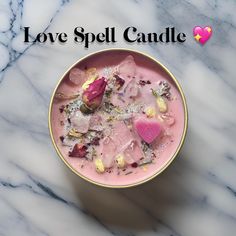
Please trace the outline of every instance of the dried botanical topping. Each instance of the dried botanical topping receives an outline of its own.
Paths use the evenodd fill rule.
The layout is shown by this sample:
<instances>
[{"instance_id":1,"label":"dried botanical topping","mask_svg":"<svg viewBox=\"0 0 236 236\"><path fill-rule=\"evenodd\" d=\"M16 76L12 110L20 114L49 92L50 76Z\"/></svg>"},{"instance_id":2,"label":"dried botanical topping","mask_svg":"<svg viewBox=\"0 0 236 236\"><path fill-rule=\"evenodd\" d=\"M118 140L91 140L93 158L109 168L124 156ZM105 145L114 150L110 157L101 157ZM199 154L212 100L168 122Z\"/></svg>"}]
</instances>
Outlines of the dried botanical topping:
<instances>
[{"instance_id":1,"label":"dried botanical topping","mask_svg":"<svg viewBox=\"0 0 236 236\"><path fill-rule=\"evenodd\" d=\"M89 145L95 145L96 147L97 143L97 142L101 141L100 140L101 139L105 136L104 135L102 131L95 131L89 130L85 135L84 133L83 139L84 137L84 142L88 144ZM99 140L95 140L98 139L99 139Z\"/></svg>"},{"instance_id":2,"label":"dried botanical topping","mask_svg":"<svg viewBox=\"0 0 236 236\"><path fill-rule=\"evenodd\" d=\"M128 175L133 173L134 172L130 171L126 173L124 174L127 175Z\"/></svg>"},{"instance_id":3,"label":"dried botanical topping","mask_svg":"<svg viewBox=\"0 0 236 236\"><path fill-rule=\"evenodd\" d=\"M158 92L155 90L151 88L152 94L156 97L160 96Z\"/></svg>"},{"instance_id":4,"label":"dried botanical topping","mask_svg":"<svg viewBox=\"0 0 236 236\"><path fill-rule=\"evenodd\" d=\"M91 161L97 157L97 153L95 148L93 146L89 145L88 146L86 158L87 160Z\"/></svg>"},{"instance_id":5,"label":"dried botanical topping","mask_svg":"<svg viewBox=\"0 0 236 236\"><path fill-rule=\"evenodd\" d=\"M83 92L82 98L84 105L93 111L100 106L100 105L102 101L105 90L107 83L104 77L101 78L96 80L90 84L89 83L89 87Z\"/></svg>"},{"instance_id":6,"label":"dried botanical topping","mask_svg":"<svg viewBox=\"0 0 236 236\"><path fill-rule=\"evenodd\" d=\"M153 158L157 157L156 156L156 155L153 151L151 154L152 159Z\"/></svg>"},{"instance_id":7,"label":"dried botanical topping","mask_svg":"<svg viewBox=\"0 0 236 236\"><path fill-rule=\"evenodd\" d=\"M85 104L83 103L82 105L81 103L80 110L83 114L90 114L94 112L94 110L90 108Z\"/></svg>"},{"instance_id":8,"label":"dried botanical topping","mask_svg":"<svg viewBox=\"0 0 236 236\"><path fill-rule=\"evenodd\" d=\"M75 157L82 158L86 157L87 153L87 147L83 144L78 143L76 144L75 144L72 151L70 153L69 151L69 156L71 157Z\"/></svg>"},{"instance_id":9,"label":"dried botanical topping","mask_svg":"<svg viewBox=\"0 0 236 236\"><path fill-rule=\"evenodd\" d=\"M139 167L144 166L148 164L151 164L152 162L152 160L148 160L150 161L145 161L143 162L138 165Z\"/></svg>"},{"instance_id":10,"label":"dried botanical topping","mask_svg":"<svg viewBox=\"0 0 236 236\"><path fill-rule=\"evenodd\" d=\"M60 136L59 138L61 142L63 142L65 138L64 136Z\"/></svg>"},{"instance_id":11,"label":"dried botanical topping","mask_svg":"<svg viewBox=\"0 0 236 236\"><path fill-rule=\"evenodd\" d=\"M115 117L113 116L109 116L106 120L107 122L111 122L115 120Z\"/></svg>"},{"instance_id":12,"label":"dried botanical topping","mask_svg":"<svg viewBox=\"0 0 236 236\"><path fill-rule=\"evenodd\" d=\"M71 102L66 105L64 110L68 117L69 117L75 112L78 110L82 103L81 99L77 99Z\"/></svg>"},{"instance_id":13,"label":"dried botanical topping","mask_svg":"<svg viewBox=\"0 0 236 236\"><path fill-rule=\"evenodd\" d=\"M99 144L100 138L99 137L95 137L95 139L94 137L90 143L92 145L98 146Z\"/></svg>"},{"instance_id":14,"label":"dried botanical topping","mask_svg":"<svg viewBox=\"0 0 236 236\"><path fill-rule=\"evenodd\" d=\"M131 167L136 168L138 167L138 163L136 162L135 162L131 164Z\"/></svg>"},{"instance_id":15,"label":"dried botanical topping","mask_svg":"<svg viewBox=\"0 0 236 236\"><path fill-rule=\"evenodd\" d=\"M61 92L57 92L55 95L55 98L61 100L69 100L77 98L79 95L80 94L77 94L67 95Z\"/></svg>"},{"instance_id":16,"label":"dried botanical topping","mask_svg":"<svg viewBox=\"0 0 236 236\"><path fill-rule=\"evenodd\" d=\"M109 80L113 78L114 73L116 73L116 69L111 67L105 67L102 72L102 75L105 77Z\"/></svg>"},{"instance_id":17,"label":"dried botanical topping","mask_svg":"<svg viewBox=\"0 0 236 236\"><path fill-rule=\"evenodd\" d=\"M105 96L108 98L110 98L112 93L112 89L107 89L105 92Z\"/></svg>"},{"instance_id":18,"label":"dried botanical topping","mask_svg":"<svg viewBox=\"0 0 236 236\"><path fill-rule=\"evenodd\" d=\"M168 99L170 99L171 96L170 89L171 88L168 82L164 81L160 81L159 84L159 85L156 92L157 92L159 96L162 96Z\"/></svg>"},{"instance_id":19,"label":"dried botanical topping","mask_svg":"<svg viewBox=\"0 0 236 236\"><path fill-rule=\"evenodd\" d=\"M111 102L105 102L104 105L104 109L107 113L111 113L112 111L115 107Z\"/></svg>"},{"instance_id":20,"label":"dried botanical topping","mask_svg":"<svg viewBox=\"0 0 236 236\"><path fill-rule=\"evenodd\" d=\"M151 149L151 144L146 143L145 141L141 141L141 146L144 153L145 153L149 150Z\"/></svg>"},{"instance_id":21,"label":"dried botanical topping","mask_svg":"<svg viewBox=\"0 0 236 236\"><path fill-rule=\"evenodd\" d=\"M73 129L69 130L68 135L67 133L68 137L73 138L79 138L83 135L81 133L76 130L77 129L71 128Z\"/></svg>"},{"instance_id":22,"label":"dried botanical topping","mask_svg":"<svg viewBox=\"0 0 236 236\"><path fill-rule=\"evenodd\" d=\"M118 75L114 75L115 81L115 85L118 91L119 90L120 90L124 84L125 82L126 81L119 76Z\"/></svg>"},{"instance_id":23,"label":"dried botanical topping","mask_svg":"<svg viewBox=\"0 0 236 236\"><path fill-rule=\"evenodd\" d=\"M151 84L150 80L139 80L139 85L141 86L145 86L147 84Z\"/></svg>"},{"instance_id":24,"label":"dried botanical topping","mask_svg":"<svg viewBox=\"0 0 236 236\"><path fill-rule=\"evenodd\" d=\"M60 113L64 113L63 112L65 108L65 105L61 105L59 108Z\"/></svg>"},{"instance_id":25,"label":"dried botanical topping","mask_svg":"<svg viewBox=\"0 0 236 236\"><path fill-rule=\"evenodd\" d=\"M169 99L170 99L170 94L169 89L166 90L166 91L160 89L160 88L159 86L158 90L150 89L152 90L152 94L156 97L156 102L160 112L163 113L167 112L168 108L167 104L164 98L162 97L165 97ZM166 87L169 86L167 83ZM161 80L160 84L162 82ZM169 88L171 87L168 87ZM168 93L167 91L168 90Z\"/></svg>"},{"instance_id":26,"label":"dried botanical topping","mask_svg":"<svg viewBox=\"0 0 236 236\"><path fill-rule=\"evenodd\" d=\"M97 155L97 154L96 150L93 146L91 154L92 155L92 159L94 159Z\"/></svg>"}]
</instances>

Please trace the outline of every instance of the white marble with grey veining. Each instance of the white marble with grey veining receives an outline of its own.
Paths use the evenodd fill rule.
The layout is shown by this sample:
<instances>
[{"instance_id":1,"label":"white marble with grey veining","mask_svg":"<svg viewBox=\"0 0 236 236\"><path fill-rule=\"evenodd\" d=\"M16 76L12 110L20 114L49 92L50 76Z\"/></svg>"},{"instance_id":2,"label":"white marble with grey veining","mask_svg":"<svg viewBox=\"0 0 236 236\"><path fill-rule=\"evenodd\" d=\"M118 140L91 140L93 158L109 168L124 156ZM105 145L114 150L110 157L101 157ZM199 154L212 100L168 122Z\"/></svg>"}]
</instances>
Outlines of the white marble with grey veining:
<instances>
[{"instance_id":1,"label":"white marble with grey veining","mask_svg":"<svg viewBox=\"0 0 236 236\"><path fill-rule=\"evenodd\" d=\"M97 1L87 0L11 0L0 0L0 183L0 236L49 236L100 235L149 236L154 235L167 236L211 236L236 235L236 111L235 107L236 95L236 14L236 2L232 0L169 0L163 1L145 0L101 0ZM134 48L148 53L161 61L176 75L185 90L189 111L189 127L186 142L179 156L165 172L152 181L139 187L123 190L115 190L105 189L88 184L71 173L58 158L50 141L47 123L50 96L59 78L66 69L79 58L91 52L108 47L121 47ZM127 44L120 35L115 45L94 44L87 50L70 40L65 44L23 44L23 26L30 26L32 39L40 31L53 32L63 31L71 34L75 26L82 26L89 31L100 32L107 26L116 26L117 34L132 25L145 32L157 32L171 25L188 35L184 44L140 44ZM213 29L213 37L203 46L197 44L192 37L192 28L196 25L210 25Z\"/></svg>"}]
</instances>

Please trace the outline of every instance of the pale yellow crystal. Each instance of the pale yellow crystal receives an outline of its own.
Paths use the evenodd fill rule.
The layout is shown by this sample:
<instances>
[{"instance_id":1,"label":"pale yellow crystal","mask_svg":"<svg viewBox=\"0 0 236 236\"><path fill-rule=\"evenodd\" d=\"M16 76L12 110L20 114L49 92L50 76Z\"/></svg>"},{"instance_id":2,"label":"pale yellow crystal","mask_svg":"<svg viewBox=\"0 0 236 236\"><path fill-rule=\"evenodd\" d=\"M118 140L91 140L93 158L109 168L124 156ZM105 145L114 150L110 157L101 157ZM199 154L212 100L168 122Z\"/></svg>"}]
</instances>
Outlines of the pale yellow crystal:
<instances>
[{"instance_id":1,"label":"pale yellow crystal","mask_svg":"<svg viewBox=\"0 0 236 236\"><path fill-rule=\"evenodd\" d=\"M158 96L156 100L158 107L160 112L163 113L167 112L168 109L166 101L160 96Z\"/></svg>"},{"instance_id":2,"label":"pale yellow crystal","mask_svg":"<svg viewBox=\"0 0 236 236\"><path fill-rule=\"evenodd\" d=\"M95 159L95 163L96 171L99 173L103 173L105 170L104 164L103 164L102 160L98 158L99 159Z\"/></svg>"},{"instance_id":3,"label":"pale yellow crystal","mask_svg":"<svg viewBox=\"0 0 236 236\"><path fill-rule=\"evenodd\" d=\"M117 165L119 168L123 168L125 166L125 162L124 157L122 154L120 154L116 156L116 161Z\"/></svg>"},{"instance_id":4,"label":"pale yellow crystal","mask_svg":"<svg viewBox=\"0 0 236 236\"><path fill-rule=\"evenodd\" d=\"M153 118L156 114L155 108L153 107L147 107L145 111L146 116L149 118Z\"/></svg>"}]
</instances>

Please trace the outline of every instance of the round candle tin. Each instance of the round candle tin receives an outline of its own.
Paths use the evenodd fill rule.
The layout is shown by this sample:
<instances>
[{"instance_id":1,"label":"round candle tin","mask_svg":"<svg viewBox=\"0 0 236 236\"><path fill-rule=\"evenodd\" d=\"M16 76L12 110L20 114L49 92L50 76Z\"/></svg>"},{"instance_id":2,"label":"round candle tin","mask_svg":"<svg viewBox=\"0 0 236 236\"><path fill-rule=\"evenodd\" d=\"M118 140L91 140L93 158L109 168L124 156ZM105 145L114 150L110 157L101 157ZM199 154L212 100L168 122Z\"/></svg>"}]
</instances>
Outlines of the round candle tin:
<instances>
[{"instance_id":1,"label":"round candle tin","mask_svg":"<svg viewBox=\"0 0 236 236\"><path fill-rule=\"evenodd\" d=\"M92 53L80 59L69 68L60 79L52 95L49 108L49 115L48 120L50 135L54 147L58 155L67 167L74 173L85 180L91 183L101 186L111 188L125 188L139 185L143 183L147 182L155 177L165 170L175 158L183 145L186 136L188 119L187 107L185 97L182 89L179 83L172 73L167 69L164 65L154 58L144 53L135 50L115 48L98 51L93 53ZM143 177L140 177L137 181L133 180L125 181L119 183L119 181L115 182L104 181L91 177L85 175L87 174L82 173L71 164L62 152L61 148L58 143L58 138L55 137L56 129L54 124L56 115L53 112L53 108L55 105L55 96L60 86L68 77L69 72L72 68L80 66L81 64L84 65L85 61L97 61L104 57L108 57L112 62L114 54L114 59L118 55L131 55L138 59L139 64L143 62L147 63L150 62L152 69L158 68L159 74L171 81L171 82L175 87L178 92L180 98L182 102L183 124L181 130L181 136L174 150L169 157L162 161L158 168L154 169L147 175Z\"/></svg>"}]
</instances>

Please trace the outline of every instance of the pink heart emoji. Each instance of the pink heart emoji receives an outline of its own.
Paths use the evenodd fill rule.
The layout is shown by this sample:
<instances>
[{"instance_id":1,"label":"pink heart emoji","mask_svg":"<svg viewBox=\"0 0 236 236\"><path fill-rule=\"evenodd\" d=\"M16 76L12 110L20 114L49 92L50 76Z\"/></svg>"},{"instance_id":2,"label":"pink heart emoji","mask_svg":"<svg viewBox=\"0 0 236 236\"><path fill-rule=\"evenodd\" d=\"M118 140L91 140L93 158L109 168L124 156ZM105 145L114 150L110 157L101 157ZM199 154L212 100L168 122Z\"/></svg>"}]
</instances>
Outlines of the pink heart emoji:
<instances>
[{"instance_id":1,"label":"pink heart emoji","mask_svg":"<svg viewBox=\"0 0 236 236\"><path fill-rule=\"evenodd\" d=\"M161 132L161 126L157 121L153 120L141 119L137 119L139 120L134 121L134 126L138 134L141 138L143 140L147 143L151 143L158 137Z\"/></svg>"},{"instance_id":2,"label":"pink heart emoji","mask_svg":"<svg viewBox=\"0 0 236 236\"><path fill-rule=\"evenodd\" d=\"M203 28L199 26L195 26L193 29L193 33L195 40L203 45L204 44L208 41L212 34L212 28L209 26L207 26Z\"/></svg>"}]
</instances>

